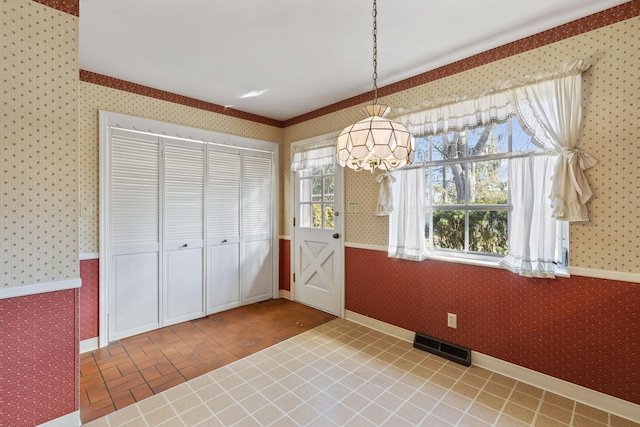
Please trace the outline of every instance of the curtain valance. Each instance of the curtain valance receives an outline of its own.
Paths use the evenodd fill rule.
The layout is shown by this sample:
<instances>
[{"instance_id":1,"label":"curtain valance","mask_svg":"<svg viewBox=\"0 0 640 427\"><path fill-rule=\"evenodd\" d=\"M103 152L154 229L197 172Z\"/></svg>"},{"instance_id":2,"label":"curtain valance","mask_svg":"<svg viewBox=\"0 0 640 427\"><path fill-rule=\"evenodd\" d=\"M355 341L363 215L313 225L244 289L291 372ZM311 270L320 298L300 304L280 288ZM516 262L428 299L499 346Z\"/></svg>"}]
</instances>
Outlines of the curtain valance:
<instances>
[{"instance_id":1,"label":"curtain valance","mask_svg":"<svg viewBox=\"0 0 640 427\"><path fill-rule=\"evenodd\" d=\"M589 221L585 203L593 196L583 171L597 164L596 160L587 153L577 148L582 116L581 94L582 74L591 65L583 59L561 66L558 70L507 82L496 83L493 87L474 97L443 101L419 108L394 119L406 125L414 136L435 135L451 131L459 131L504 121L511 117L516 117L525 131L531 136L534 143L550 154L561 156L562 160L558 162L553 177L553 186L549 195L554 219L568 221Z\"/></svg>"},{"instance_id":2,"label":"curtain valance","mask_svg":"<svg viewBox=\"0 0 640 427\"><path fill-rule=\"evenodd\" d=\"M329 166L335 163L336 155L336 138L328 138L328 139L293 147L294 154L291 166L291 172L312 168Z\"/></svg>"},{"instance_id":3,"label":"curtain valance","mask_svg":"<svg viewBox=\"0 0 640 427\"><path fill-rule=\"evenodd\" d=\"M588 62L582 59L570 63L564 64L557 70L544 72L533 76L527 76L517 79L496 82L490 87L478 94L455 98L432 100L402 113L393 119L406 125L414 136L422 136L435 135L451 131L460 131L497 122L504 122L510 117L517 115L518 107L518 98L526 95L520 89L543 82L570 76L579 76L591 66Z\"/></svg>"}]
</instances>

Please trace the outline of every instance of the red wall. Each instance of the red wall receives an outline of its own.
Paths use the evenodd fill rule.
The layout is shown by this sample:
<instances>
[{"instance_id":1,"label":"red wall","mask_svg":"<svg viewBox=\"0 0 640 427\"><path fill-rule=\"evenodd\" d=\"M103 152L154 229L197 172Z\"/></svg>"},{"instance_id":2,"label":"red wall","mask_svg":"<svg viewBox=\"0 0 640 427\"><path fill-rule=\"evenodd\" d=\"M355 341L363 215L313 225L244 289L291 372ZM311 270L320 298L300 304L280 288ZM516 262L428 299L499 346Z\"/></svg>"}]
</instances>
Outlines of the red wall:
<instances>
[{"instance_id":1,"label":"red wall","mask_svg":"<svg viewBox=\"0 0 640 427\"><path fill-rule=\"evenodd\" d=\"M0 426L34 426L74 412L78 410L79 359L78 322L78 289L67 290L0 300L0 409Z\"/></svg>"},{"instance_id":2,"label":"red wall","mask_svg":"<svg viewBox=\"0 0 640 427\"><path fill-rule=\"evenodd\" d=\"M80 341L94 338L99 336L99 259L80 260L80 277L82 281L82 286L80 289L80 320L79 324L80 330Z\"/></svg>"},{"instance_id":3,"label":"red wall","mask_svg":"<svg viewBox=\"0 0 640 427\"><path fill-rule=\"evenodd\" d=\"M280 239L279 242L279 289L283 290L290 291L290 285L291 271L290 264L291 260L290 255L290 240Z\"/></svg>"},{"instance_id":4,"label":"red wall","mask_svg":"<svg viewBox=\"0 0 640 427\"><path fill-rule=\"evenodd\" d=\"M523 278L505 270L436 261L413 262L388 258L385 252L346 248L346 309L413 331L421 332L515 364L635 403L640 405L640 365L637 361L640 353L640 284L574 276L552 280ZM447 312L457 314L458 329L447 328Z\"/></svg>"}]
</instances>

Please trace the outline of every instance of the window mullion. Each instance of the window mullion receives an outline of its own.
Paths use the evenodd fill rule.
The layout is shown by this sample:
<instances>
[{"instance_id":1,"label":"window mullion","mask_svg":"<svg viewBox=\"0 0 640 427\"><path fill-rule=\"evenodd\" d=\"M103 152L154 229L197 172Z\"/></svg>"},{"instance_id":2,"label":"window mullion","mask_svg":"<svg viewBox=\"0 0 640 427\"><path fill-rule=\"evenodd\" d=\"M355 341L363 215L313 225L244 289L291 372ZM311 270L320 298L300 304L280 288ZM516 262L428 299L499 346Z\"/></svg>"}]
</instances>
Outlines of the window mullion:
<instances>
[{"instance_id":1,"label":"window mullion","mask_svg":"<svg viewBox=\"0 0 640 427\"><path fill-rule=\"evenodd\" d=\"M464 194L465 215L464 246L464 252L467 253L469 252L469 204L471 180L470 173L470 163L463 163L464 176L464 180L465 196ZM463 136L464 138L464 145L463 143L464 151L464 158L468 158L469 152L469 147L468 132L464 132Z\"/></svg>"}]
</instances>

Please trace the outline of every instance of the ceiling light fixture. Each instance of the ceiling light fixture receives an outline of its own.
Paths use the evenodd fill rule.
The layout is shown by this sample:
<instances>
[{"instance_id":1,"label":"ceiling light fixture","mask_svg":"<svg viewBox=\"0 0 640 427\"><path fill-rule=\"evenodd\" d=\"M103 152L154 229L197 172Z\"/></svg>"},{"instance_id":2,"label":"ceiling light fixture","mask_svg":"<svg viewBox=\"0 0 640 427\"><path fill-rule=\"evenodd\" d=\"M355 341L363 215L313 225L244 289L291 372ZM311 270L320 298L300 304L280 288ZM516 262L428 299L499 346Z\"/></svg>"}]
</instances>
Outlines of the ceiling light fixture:
<instances>
[{"instance_id":1,"label":"ceiling light fixture","mask_svg":"<svg viewBox=\"0 0 640 427\"><path fill-rule=\"evenodd\" d=\"M345 128L337 139L337 158L340 166L352 168L357 171L364 169L373 171L377 168L383 170L393 170L410 164L413 158L413 137L404 125L385 118L391 109L385 105L378 104L377 71L377 2L373 0L373 88L374 96L373 105L369 105L361 109L366 118Z\"/></svg>"}]
</instances>

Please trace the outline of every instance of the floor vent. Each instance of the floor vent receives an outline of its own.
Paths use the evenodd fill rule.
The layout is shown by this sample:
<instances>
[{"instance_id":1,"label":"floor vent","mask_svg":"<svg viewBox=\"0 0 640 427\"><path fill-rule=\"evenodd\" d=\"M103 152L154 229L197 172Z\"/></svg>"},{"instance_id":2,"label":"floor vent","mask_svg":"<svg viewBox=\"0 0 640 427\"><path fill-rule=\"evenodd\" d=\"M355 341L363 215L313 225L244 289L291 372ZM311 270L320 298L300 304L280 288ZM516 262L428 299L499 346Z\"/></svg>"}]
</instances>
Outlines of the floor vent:
<instances>
[{"instance_id":1,"label":"floor vent","mask_svg":"<svg viewBox=\"0 0 640 427\"><path fill-rule=\"evenodd\" d=\"M437 355L468 367L471 365L471 350L467 348L440 340L420 333L416 333L414 341L414 347Z\"/></svg>"}]
</instances>

